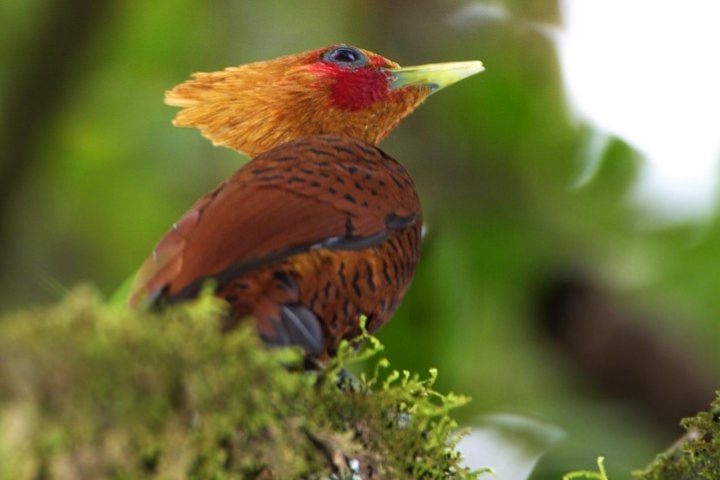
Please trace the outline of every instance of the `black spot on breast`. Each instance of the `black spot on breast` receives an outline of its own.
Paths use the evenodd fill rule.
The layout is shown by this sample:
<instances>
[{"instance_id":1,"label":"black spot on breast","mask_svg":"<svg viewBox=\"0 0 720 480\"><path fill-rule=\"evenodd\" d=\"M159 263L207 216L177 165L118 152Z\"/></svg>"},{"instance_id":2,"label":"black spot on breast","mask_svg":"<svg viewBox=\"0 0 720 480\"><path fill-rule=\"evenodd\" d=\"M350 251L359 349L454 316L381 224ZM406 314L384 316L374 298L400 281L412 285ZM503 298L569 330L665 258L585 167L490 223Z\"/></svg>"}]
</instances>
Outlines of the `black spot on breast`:
<instances>
[{"instance_id":1,"label":"black spot on breast","mask_svg":"<svg viewBox=\"0 0 720 480\"><path fill-rule=\"evenodd\" d=\"M357 168L356 166L350 166L349 168L348 166L348 171L351 175L352 174L356 173L358 169Z\"/></svg>"},{"instance_id":2,"label":"black spot on breast","mask_svg":"<svg viewBox=\"0 0 720 480\"><path fill-rule=\"evenodd\" d=\"M264 181L272 181L277 180L283 178L283 176L278 174L279 175L272 175L259 177L259 180Z\"/></svg>"},{"instance_id":3,"label":"black spot on breast","mask_svg":"<svg viewBox=\"0 0 720 480\"><path fill-rule=\"evenodd\" d=\"M392 281L388 268L388 264L387 262L384 258L382 261L382 269L383 275L386 281L388 286L392 285Z\"/></svg>"},{"instance_id":4,"label":"black spot on breast","mask_svg":"<svg viewBox=\"0 0 720 480\"><path fill-rule=\"evenodd\" d=\"M332 156L332 153L329 152L325 150L323 150L316 148L311 147L308 150L313 153L320 156Z\"/></svg>"},{"instance_id":5,"label":"black spot on breast","mask_svg":"<svg viewBox=\"0 0 720 480\"><path fill-rule=\"evenodd\" d=\"M333 148L339 153L345 153L353 155L355 152L349 148L337 145L334 145Z\"/></svg>"},{"instance_id":6,"label":"black spot on breast","mask_svg":"<svg viewBox=\"0 0 720 480\"><path fill-rule=\"evenodd\" d=\"M411 234L407 235L406 234L406 239L408 247L410 251L410 252L414 252L416 248L415 241L415 236Z\"/></svg>"},{"instance_id":7,"label":"black spot on breast","mask_svg":"<svg viewBox=\"0 0 720 480\"><path fill-rule=\"evenodd\" d=\"M358 203L356 201L356 199L350 194L348 193L343 196L343 198L344 198L350 202L354 204Z\"/></svg>"},{"instance_id":8,"label":"black spot on breast","mask_svg":"<svg viewBox=\"0 0 720 480\"><path fill-rule=\"evenodd\" d=\"M306 183L306 181L305 179L301 177L293 176L294 177L290 177L287 181L288 184L299 183Z\"/></svg>"},{"instance_id":9,"label":"black spot on breast","mask_svg":"<svg viewBox=\"0 0 720 480\"><path fill-rule=\"evenodd\" d=\"M265 168L261 168L253 169L252 172L253 174L257 175L265 173L269 171L273 170L273 167L269 167Z\"/></svg>"},{"instance_id":10,"label":"black spot on breast","mask_svg":"<svg viewBox=\"0 0 720 480\"><path fill-rule=\"evenodd\" d=\"M369 263L366 263L366 281L372 293L376 291L376 285L374 281L374 275L371 267Z\"/></svg>"},{"instance_id":11,"label":"black spot on breast","mask_svg":"<svg viewBox=\"0 0 720 480\"><path fill-rule=\"evenodd\" d=\"M395 266L395 270L399 277L404 280L406 277L406 267L405 262L403 262L399 257L393 259L393 262Z\"/></svg>"},{"instance_id":12,"label":"black spot on breast","mask_svg":"<svg viewBox=\"0 0 720 480\"><path fill-rule=\"evenodd\" d=\"M364 191L364 189L362 185L357 181L355 181L354 184L355 188L359 190L360 191Z\"/></svg>"},{"instance_id":13,"label":"black spot on breast","mask_svg":"<svg viewBox=\"0 0 720 480\"><path fill-rule=\"evenodd\" d=\"M398 244L399 244L402 251L407 252L411 251L411 249L408 242L407 241L407 236L405 235L399 235L397 238Z\"/></svg>"},{"instance_id":14,"label":"black spot on breast","mask_svg":"<svg viewBox=\"0 0 720 480\"><path fill-rule=\"evenodd\" d=\"M399 250L396 244L396 240L393 236L386 244L388 246L388 250L392 252L391 258L394 258L400 255L401 252Z\"/></svg>"},{"instance_id":15,"label":"black spot on breast","mask_svg":"<svg viewBox=\"0 0 720 480\"><path fill-rule=\"evenodd\" d=\"M341 262L338 274L342 284L343 288L347 288L347 280L345 274L345 262Z\"/></svg>"},{"instance_id":16,"label":"black spot on breast","mask_svg":"<svg viewBox=\"0 0 720 480\"><path fill-rule=\"evenodd\" d=\"M354 232L355 228L352 222L352 219L350 215L346 215L345 228L346 236L351 237L352 237Z\"/></svg>"},{"instance_id":17,"label":"black spot on breast","mask_svg":"<svg viewBox=\"0 0 720 480\"><path fill-rule=\"evenodd\" d=\"M329 187L328 190L331 194L336 194L337 192L337 190L335 188L331 187Z\"/></svg>"},{"instance_id":18,"label":"black spot on breast","mask_svg":"<svg viewBox=\"0 0 720 480\"><path fill-rule=\"evenodd\" d=\"M358 297L362 297L362 291L360 287L358 281L359 283L360 274L359 270L356 270L353 276L352 282L352 286L356 296Z\"/></svg>"},{"instance_id":19,"label":"black spot on breast","mask_svg":"<svg viewBox=\"0 0 720 480\"><path fill-rule=\"evenodd\" d=\"M300 170L301 172L306 174L311 175L314 173L314 170L305 168L300 168Z\"/></svg>"},{"instance_id":20,"label":"black spot on breast","mask_svg":"<svg viewBox=\"0 0 720 480\"><path fill-rule=\"evenodd\" d=\"M319 187L320 185L320 183L316 181L311 181L310 184L312 187Z\"/></svg>"}]
</instances>

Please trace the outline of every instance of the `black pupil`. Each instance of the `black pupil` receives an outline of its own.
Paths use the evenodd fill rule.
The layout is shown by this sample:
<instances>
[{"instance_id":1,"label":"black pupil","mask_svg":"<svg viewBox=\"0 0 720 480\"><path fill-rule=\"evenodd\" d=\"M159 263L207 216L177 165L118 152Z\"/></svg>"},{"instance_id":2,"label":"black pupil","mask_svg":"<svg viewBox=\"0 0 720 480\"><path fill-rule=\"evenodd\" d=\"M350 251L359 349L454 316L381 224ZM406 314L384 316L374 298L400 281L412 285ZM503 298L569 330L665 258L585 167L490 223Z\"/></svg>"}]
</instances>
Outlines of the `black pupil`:
<instances>
[{"instance_id":1,"label":"black pupil","mask_svg":"<svg viewBox=\"0 0 720 480\"><path fill-rule=\"evenodd\" d=\"M345 48L341 48L333 51L331 55L332 60L339 62L346 63L352 63L356 62L359 58L358 53L353 50Z\"/></svg>"}]
</instances>

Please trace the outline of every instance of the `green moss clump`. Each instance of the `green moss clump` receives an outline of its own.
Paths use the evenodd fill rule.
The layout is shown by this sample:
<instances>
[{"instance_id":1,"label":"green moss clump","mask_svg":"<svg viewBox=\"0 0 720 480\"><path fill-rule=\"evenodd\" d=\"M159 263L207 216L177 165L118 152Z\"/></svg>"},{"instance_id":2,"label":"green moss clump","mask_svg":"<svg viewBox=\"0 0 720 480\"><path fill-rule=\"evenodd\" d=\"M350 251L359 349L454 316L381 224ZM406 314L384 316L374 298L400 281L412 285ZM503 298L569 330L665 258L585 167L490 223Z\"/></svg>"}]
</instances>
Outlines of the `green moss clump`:
<instances>
[{"instance_id":1,"label":"green moss clump","mask_svg":"<svg viewBox=\"0 0 720 480\"><path fill-rule=\"evenodd\" d=\"M479 472L468 471L456 450L457 426L447 411L466 402L467 398L433 392L434 371L426 380L405 372L387 372L387 361L378 361L374 375L353 381L353 386L338 387L338 373L345 366L380 351L377 341L368 335L342 347L339 356L323 372L304 372L302 355L294 349L266 349L249 326L224 335L217 329L222 308L211 298L155 315L105 305L92 291L80 289L57 307L23 312L0 319L0 479L99 478L192 478L196 479L267 478L476 478Z\"/></svg>"},{"instance_id":2,"label":"green moss clump","mask_svg":"<svg viewBox=\"0 0 720 480\"><path fill-rule=\"evenodd\" d=\"M688 431L681 439L666 452L659 455L649 466L642 470L634 473L635 478L643 480L715 480L720 479L720 391L710 411L702 412L693 417L683 419L682 426Z\"/></svg>"}]
</instances>

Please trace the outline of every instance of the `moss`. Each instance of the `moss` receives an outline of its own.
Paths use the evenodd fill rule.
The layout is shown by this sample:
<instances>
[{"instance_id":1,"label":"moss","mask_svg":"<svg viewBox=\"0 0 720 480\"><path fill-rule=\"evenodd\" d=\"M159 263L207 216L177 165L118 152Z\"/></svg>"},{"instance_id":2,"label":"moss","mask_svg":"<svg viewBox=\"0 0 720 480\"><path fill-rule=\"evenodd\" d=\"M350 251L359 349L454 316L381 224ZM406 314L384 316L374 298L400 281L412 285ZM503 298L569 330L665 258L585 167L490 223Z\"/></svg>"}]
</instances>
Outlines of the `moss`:
<instances>
[{"instance_id":1,"label":"moss","mask_svg":"<svg viewBox=\"0 0 720 480\"><path fill-rule=\"evenodd\" d=\"M634 473L635 478L643 480L715 480L720 479L720 391L709 412L702 412L693 417L687 418L681 422L687 433L674 445L667 451L661 454L645 469Z\"/></svg>"},{"instance_id":2,"label":"moss","mask_svg":"<svg viewBox=\"0 0 720 480\"><path fill-rule=\"evenodd\" d=\"M604 462L604 457L598 457L597 462L598 472L585 470L572 472L567 474L563 476L563 480L609 480L605 469Z\"/></svg>"},{"instance_id":3,"label":"moss","mask_svg":"<svg viewBox=\"0 0 720 480\"><path fill-rule=\"evenodd\" d=\"M22 312L0 319L0 478L213 478L476 478L479 473L465 469L455 448L458 428L447 411L468 401L464 397L440 394L432 390L435 372L423 379L405 372L392 372L383 359L377 362L374 374L338 383L340 369L377 353L382 347L368 334L341 348L339 356L323 372L304 372L300 353L292 349L266 349L249 326L224 335L217 330L222 308L210 298L156 316L105 305L90 289L77 290L58 306Z\"/></svg>"}]
</instances>

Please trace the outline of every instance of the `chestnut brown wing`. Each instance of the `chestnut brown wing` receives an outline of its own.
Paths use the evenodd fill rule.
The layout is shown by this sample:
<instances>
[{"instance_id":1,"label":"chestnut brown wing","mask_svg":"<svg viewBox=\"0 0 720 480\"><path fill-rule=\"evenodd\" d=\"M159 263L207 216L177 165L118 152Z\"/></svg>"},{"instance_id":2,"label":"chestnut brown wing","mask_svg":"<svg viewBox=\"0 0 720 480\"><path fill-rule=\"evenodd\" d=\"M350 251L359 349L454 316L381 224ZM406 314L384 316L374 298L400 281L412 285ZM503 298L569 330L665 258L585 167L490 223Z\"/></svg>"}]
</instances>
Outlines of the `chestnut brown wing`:
<instances>
[{"instance_id":1,"label":"chestnut brown wing","mask_svg":"<svg viewBox=\"0 0 720 480\"><path fill-rule=\"evenodd\" d=\"M417 218L420 207L410 175L398 163L378 149L351 138L322 135L303 138L280 146L257 157L212 192L196 203L158 244L152 255L141 268L132 289L129 303L136 304L149 295L152 300L160 291L170 297L194 296L204 280L213 277L221 281L273 261L314 248L352 249L383 240L389 232Z\"/></svg>"}]
</instances>

